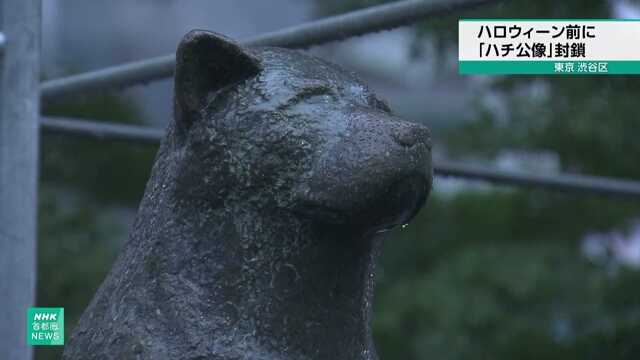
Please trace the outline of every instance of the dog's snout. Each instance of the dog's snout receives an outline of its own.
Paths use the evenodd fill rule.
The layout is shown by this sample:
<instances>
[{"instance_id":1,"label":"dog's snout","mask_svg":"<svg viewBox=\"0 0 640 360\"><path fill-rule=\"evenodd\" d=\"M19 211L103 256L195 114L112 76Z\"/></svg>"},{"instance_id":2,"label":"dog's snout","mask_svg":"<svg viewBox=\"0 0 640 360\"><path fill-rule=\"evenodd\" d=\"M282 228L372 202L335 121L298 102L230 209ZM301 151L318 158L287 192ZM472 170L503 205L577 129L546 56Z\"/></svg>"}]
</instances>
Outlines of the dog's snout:
<instances>
[{"instance_id":1,"label":"dog's snout","mask_svg":"<svg viewBox=\"0 0 640 360\"><path fill-rule=\"evenodd\" d=\"M425 127L415 123L405 122L400 126L393 131L391 133L392 138L400 145L404 147L412 147L417 143L421 143L430 148L430 134L429 130Z\"/></svg>"}]
</instances>

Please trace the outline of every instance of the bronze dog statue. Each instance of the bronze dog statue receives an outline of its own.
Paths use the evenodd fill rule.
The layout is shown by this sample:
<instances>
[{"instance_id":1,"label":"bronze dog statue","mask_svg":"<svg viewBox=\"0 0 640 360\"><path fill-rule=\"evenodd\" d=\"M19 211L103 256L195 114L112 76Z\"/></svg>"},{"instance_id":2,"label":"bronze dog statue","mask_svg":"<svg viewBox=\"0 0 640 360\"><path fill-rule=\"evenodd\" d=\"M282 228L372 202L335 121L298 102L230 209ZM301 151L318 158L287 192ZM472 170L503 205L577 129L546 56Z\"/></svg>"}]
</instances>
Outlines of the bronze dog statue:
<instances>
[{"instance_id":1,"label":"bronze dog statue","mask_svg":"<svg viewBox=\"0 0 640 360\"><path fill-rule=\"evenodd\" d=\"M237 359L302 360L377 359L370 328L374 270L379 244L385 231L410 221L425 205L432 186L431 138L427 128L392 114L386 103L352 73L330 63L296 51L278 48L245 48L216 33L194 30L183 38L176 53L174 113L157 156L132 233L115 264L73 332L63 355L66 360L109 359Z\"/></svg>"}]
</instances>

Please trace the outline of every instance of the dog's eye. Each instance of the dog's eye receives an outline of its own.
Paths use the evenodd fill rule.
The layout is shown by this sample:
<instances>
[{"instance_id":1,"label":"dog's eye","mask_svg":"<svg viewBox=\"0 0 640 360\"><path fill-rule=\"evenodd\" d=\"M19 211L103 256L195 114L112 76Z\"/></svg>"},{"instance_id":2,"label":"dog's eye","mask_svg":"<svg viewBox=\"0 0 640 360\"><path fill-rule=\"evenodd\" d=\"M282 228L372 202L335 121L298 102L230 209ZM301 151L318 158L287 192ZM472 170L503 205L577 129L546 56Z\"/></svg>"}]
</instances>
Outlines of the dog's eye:
<instances>
[{"instance_id":1,"label":"dog's eye","mask_svg":"<svg viewBox=\"0 0 640 360\"><path fill-rule=\"evenodd\" d=\"M314 95L309 97L305 99L305 103L310 104L314 104L318 105L330 103L334 101L334 99L332 96L325 94L321 94L319 95Z\"/></svg>"},{"instance_id":2,"label":"dog's eye","mask_svg":"<svg viewBox=\"0 0 640 360\"><path fill-rule=\"evenodd\" d=\"M317 105L326 104L335 101L335 97L330 93L330 89L322 84L316 84L314 87L313 83L311 86L301 89L297 89L295 96L286 101L284 107L285 108L298 104Z\"/></svg>"}]
</instances>

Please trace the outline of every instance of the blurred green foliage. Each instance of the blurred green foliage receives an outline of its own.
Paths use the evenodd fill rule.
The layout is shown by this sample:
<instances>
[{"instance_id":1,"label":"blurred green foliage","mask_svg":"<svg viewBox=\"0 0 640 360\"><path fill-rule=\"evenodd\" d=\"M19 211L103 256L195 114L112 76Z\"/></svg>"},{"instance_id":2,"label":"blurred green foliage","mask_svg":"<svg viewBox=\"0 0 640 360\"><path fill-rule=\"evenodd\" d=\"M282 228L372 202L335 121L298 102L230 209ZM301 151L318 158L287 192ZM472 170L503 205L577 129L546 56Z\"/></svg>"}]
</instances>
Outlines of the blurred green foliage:
<instances>
[{"instance_id":1,"label":"blurred green foliage","mask_svg":"<svg viewBox=\"0 0 640 360\"><path fill-rule=\"evenodd\" d=\"M117 238L125 236L116 224L99 220L104 214L99 205L87 197L81 198L72 206L64 206L65 200L60 193L41 185L40 193L38 244L38 279L36 304L40 307L65 307L65 339L69 338L74 327L105 277L117 255L121 241ZM35 350L35 360L61 359L63 346L37 346Z\"/></svg>"},{"instance_id":2,"label":"blurred green foliage","mask_svg":"<svg viewBox=\"0 0 640 360\"><path fill-rule=\"evenodd\" d=\"M146 185L157 148L96 141L92 139L71 139L67 137L45 134L42 139L41 162L42 182L73 186L75 191L82 191L102 201L119 202L137 206ZM43 113L49 116L56 116L139 125L144 125L144 115L132 98L115 95L109 95L67 104L54 104L43 109Z\"/></svg>"},{"instance_id":3,"label":"blurred green foliage","mask_svg":"<svg viewBox=\"0 0 640 360\"><path fill-rule=\"evenodd\" d=\"M464 192L451 198L434 194L427 207L408 228L393 231L384 244L374 307L374 338L381 359L493 359L497 360L556 359L640 359L640 274L635 270L607 262L591 263L579 251L583 236L591 231L628 230L631 220L640 216L638 202L519 189L507 191L498 189L488 192ZM436 138L445 139L451 156L489 159L503 149L552 151L559 155L562 171L640 179L640 80L631 76L497 76L491 86L479 90L475 120ZM114 204L136 205L141 197L157 149L66 138L44 134L42 139L39 235L38 306L65 306L67 338L109 269L126 234L114 224L104 210ZM422 52L418 40L411 50L418 57L436 57L456 45L458 18L608 18L608 2L600 0L571 0L560 2L547 0L532 2L515 2L416 25L416 39L432 39L439 53ZM144 116L131 98L120 96L107 96L42 109L44 114L143 124ZM319 17L386 2L378 0L314 0ZM499 95L508 106L507 120L500 118L480 101L488 92ZM36 359L60 359L61 347L37 347ZM536 96L532 84L546 89L546 96Z\"/></svg>"},{"instance_id":4,"label":"blurred green foliage","mask_svg":"<svg viewBox=\"0 0 640 360\"><path fill-rule=\"evenodd\" d=\"M126 205L136 207L142 196L157 149L152 147L131 146L55 135L44 133L41 139L40 184L37 307L65 307L65 338L69 337L74 327L108 272L119 251L120 246L128 235L116 220L113 213L106 211L111 205ZM116 122L143 125L145 117L132 98L118 95L108 95L66 104L55 104L43 108L43 115ZM35 347L35 358L39 360L61 359L62 347L41 347Z\"/></svg>"},{"instance_id":5,"label":"blurred green foliage","mask_svg":"<svg viewBox=\"0 0 640 360\"><path fill-rule=\"evenodd\" d=\"M608 17L610 1L604 0L567 0L560 2L552 0L538 0L534 1L509 1L505 4L481 7L476 10L453 14L450 16L435 20L430 20L416 24L416 38L420 39L426 36L434 41L439 51L456 44L458 39L458 21L462 18L492 18L496 19L503 18L513 19L518 18L534 18L587 19ZM382 4L406 0L311 0L315 6L315 17L322 17ZM407 50L419 54L424 54L419 50L426 50L418 47ZM443 2L443 0L432 0L436 2Z\"/></svg>"},{"instance_id":6,"label":"blurred green foliage","mask_svg":"<svg viewBox=\"0 0 640 360\"><path fill-rule=\"evenodd\" d=\"M498 191L487 194L463 193L451 200L433 197L427 208L408 228L394 231L383 246L378 286L374 303L374 336L381 359L632 359L640 355L640 347L633 339L640 337L640 291L637 272L623 267L613 276L608 268L588 263L578 252L580 239L586 230L597 228L607 229L638 211L637 205L599 198L577 198L534 191L519 191L512 193ZM591 209L617 209L616 213L597 214ZM588 224L590 213L600 217L597 224Z\"/></svg>"}]
</instances>

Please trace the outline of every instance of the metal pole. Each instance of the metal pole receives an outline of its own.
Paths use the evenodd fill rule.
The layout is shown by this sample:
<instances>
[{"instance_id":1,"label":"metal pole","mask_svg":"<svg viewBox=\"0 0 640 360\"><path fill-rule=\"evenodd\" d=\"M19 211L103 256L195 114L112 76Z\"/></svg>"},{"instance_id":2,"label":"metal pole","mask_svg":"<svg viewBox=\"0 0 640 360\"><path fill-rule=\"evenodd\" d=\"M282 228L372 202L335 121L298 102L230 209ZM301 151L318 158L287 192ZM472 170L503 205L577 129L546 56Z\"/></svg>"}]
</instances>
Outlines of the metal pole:
<instances>
[{"instance_id":1,"label":"metal pole","mask_svg":"<svg viewBox=\"0 0 640 360\"><path fill-rule=\"evenodd\" d=\"M85 139L94 139L99 141L118 142L131 145L145 145L158 146L165 135L165 129L145 126L123 124L100 121L95 121L80 119L70 119L58 117L41 117L40 124L42 133L54 134Z\"/></svg>"},{"instance_id":2,"label":"metal pole","mask_svg":"<svg viewBox=\"0 0 640 360\"><path fill-rule=\"evenodd\" d=\"M524 187L540 188L555 191L571 192L609 196L617 196L636 201L640 199L640 181L636 180L599 177L579 174L539 174L531 172L510 172L488 167L482 167L447 161L442 161L434 164L434 174L441 176L485 181L495 184ZM90 121L82 119L69 119L57 117L44 117L40 119L42 133L54 134L110 142L120 142L125 144L158 146L165 133L163 129L145 126L121 124L98 121Z\"/></svg>"},{"instance_id":3,"label":"metal pole","mask_svg":"<svg viewBox=\"0 0 640 360\"><path fill-rule=\"evenodd\" d=\"M272 46L292 48L304 48L374 32L396 28L423 20L446 17L465 11L509 2L510 0L408 0L375 6L310 22L289 28L238 41L242 46ZM175 61L175 53L158 57L129 63L95 71L47 81L41 87L42 99L44 103L61 100L69 100L108 92L173 76Z\"/></svg>"},{"instance_id":4,"label":"metal pole","mask_svg":"<svg viewBox=\"0 0 640 360\"><path fill-rule=\"evenodd\" d=\"M41 0L3 0L3 22L6 39L2 77L2 108L0 112L0 318L2 322L0 329L0 358L15 360L30 360L33 356L33 349L26 344L26 319L27 307L33 307L35 302L37 245L37 201L40 103L39 92L41 17Z\"/></svg>"},{"instance_id":5,"label":"metal pole","mask_svg":"<svg viewBox=\"0 0 640 360\"><path fill-rule=\"evenodd\" d=\"M573 174L553 174L549 175L530 172L512 172L451 162L441 162L434 165L434 172L439 175L447 177L454 177L486 181L495 184L523 187L541 188L552 191L569 192L621 197L631 200L640 200L640 181L636 180L611 178Z\"/></svg>"},{"instance_id":6,"label":"metal pole","mask_svg":"<svg viewBox=\"0 0 640 360\"><path fill-rule=\"evenodd\" d=\"M1 57L4 52L6 40L6 38L3 32L0 32L0 55Z\"/></svg>"}]
</instances>

